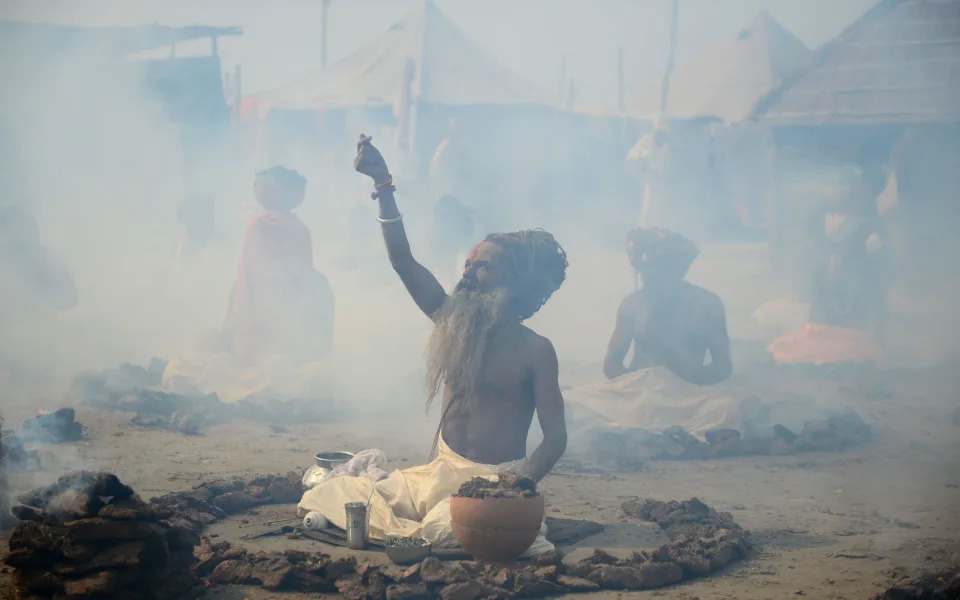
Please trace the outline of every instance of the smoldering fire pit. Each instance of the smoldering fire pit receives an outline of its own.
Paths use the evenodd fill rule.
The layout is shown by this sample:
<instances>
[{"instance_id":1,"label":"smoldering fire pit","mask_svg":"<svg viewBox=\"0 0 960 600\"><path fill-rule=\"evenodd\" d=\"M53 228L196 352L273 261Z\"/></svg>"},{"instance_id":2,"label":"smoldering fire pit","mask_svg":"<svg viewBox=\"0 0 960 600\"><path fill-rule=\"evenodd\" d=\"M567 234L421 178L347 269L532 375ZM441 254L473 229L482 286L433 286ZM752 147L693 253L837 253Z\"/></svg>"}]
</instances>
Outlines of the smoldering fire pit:
<instances>
[{"instance_id":1,"label":"smoldering fire pit","mask_svg":"<svg viewBox=\"0 0 960 600\"><path fill-rule=\"evenodd\" d=\"M75 598L96 596L116 598L166 599L179 597L197 584L197 578L192 574L193 550L200 540L191 527L175 519L169 510L143 502L114 475L106 473L76 472L61 477L56 483L18 498L20 504L13 507L13 514L21 520L12 531L5 563L14 568L14 584L20 598Z\"/></svg>"}]
</instances>

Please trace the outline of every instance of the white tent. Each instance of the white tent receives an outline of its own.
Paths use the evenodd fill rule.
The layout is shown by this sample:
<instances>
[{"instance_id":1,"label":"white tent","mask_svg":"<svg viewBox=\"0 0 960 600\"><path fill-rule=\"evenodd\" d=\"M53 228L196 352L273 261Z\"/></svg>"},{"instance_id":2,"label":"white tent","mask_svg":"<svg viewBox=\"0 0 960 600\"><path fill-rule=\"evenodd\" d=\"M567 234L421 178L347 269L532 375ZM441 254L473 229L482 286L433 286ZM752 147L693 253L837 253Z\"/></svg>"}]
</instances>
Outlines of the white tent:
<instances>
[{"instance_id":1,"label":"white tent","mask_svg":"<svg viewBox=\"0 0 960 600\"><path fill-rule=\"evenodd\" d=\"M424 0L413 11L383 34L347 57L303 80L248 98L246 103L255 105L261 114L270 109L297 109L393 106L401 102L406 80L410 78L410 101L448 106L483 105L542 105L551 103L550 97L528 81L512 72L474 43L429 0Z\"/></svg>"}]
</instances>

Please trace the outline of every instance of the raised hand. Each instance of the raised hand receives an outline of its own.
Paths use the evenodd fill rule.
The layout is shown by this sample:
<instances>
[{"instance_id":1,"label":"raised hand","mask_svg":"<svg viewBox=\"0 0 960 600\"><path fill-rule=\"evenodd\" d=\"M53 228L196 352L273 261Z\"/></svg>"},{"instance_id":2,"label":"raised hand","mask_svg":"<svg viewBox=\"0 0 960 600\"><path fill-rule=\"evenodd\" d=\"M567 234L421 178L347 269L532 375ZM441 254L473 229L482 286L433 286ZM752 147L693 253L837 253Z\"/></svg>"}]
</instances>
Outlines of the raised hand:
<instances>
[{"instance_id":1,"label":"raised hand","mask_svg":"<svg viewBox=\"0 0 960 600\"><path fill-rule=\"evenodd\" d=\"M372 137L361 134L357 146L357 155L354 161L354 167L356 171L372 178L376 186L380 186L389 183L391 179L391 175L383 157L378 149L371 144Z\"/></svg>"}]
</instances>

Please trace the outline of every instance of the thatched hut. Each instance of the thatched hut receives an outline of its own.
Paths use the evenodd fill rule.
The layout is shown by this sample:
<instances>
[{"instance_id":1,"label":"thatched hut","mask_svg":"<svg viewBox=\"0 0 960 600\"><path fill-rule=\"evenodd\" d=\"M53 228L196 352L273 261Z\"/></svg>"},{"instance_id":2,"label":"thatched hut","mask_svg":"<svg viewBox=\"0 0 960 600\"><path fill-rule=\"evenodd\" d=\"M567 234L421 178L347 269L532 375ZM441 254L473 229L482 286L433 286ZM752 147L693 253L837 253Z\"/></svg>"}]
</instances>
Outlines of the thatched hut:
<instances>
[{"instance_id":1,"label":"thatched hut","mask_svg":"<svg viewBox=\"0 0 960 600\"><path fill-rule=\"evenodd\" d=\"M897 247L912 249L908 256L901 253L900 262L939 264L956 250L955 233L960 222L960 213L954 205L960 184L960 0L883 0L816 53L812 66L778 88L758 105L753 116L760 123L772 127L776 139L781 190L776 198L780 224L795 222L812 198L794 190L794 197L783 187L788 175L806 172L808 181L822 180L818 169L826 164L851 163L862 169L872 184L879 211L887 213L900 238ZM900 276L918 272L916 268L900 268ZM918 240L923 240L923 252L916 252Z\"/></svg>"}]
</instances>

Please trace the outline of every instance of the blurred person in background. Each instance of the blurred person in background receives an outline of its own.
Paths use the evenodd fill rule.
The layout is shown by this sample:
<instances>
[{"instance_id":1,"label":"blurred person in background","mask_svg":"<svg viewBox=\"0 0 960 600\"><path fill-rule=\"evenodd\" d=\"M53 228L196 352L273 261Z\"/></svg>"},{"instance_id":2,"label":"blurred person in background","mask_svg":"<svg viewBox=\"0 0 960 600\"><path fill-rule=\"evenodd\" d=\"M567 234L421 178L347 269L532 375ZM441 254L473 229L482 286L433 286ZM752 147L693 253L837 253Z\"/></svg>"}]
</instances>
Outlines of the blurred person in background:
<instances>
[{"instance_id":1,"label":"blurred person in background","mask_svg":"<svg viewBox=\"0 0 960 600\"><path fill-rule=\"evenodd\" d=\"M861 166L850 164L844 166L828 180L822 204L814 211L808 224L806 253L813 261L810 283L810 319L801 331L777 338L768 348L778 362L828 364L876 361L882 354L878 344L885 336L887 313L886 295L892 276L885 225L878 211L878 197L883 195L883 190L882 171L877 171L878 177L870 177Z\"/></svg>"},{"instance_id":2,"label":"blurred person in background","mask_svg":"<svg viewBox=\"0 0 960 600\"><path fill-rule=\"evenodd\" d=\"M224 342L235 357L244 361L253 361L261 354L274 352L312 358L320 357L331 349L333 341L334 296L326 277L314 269L312 239L309 229L292 211L304 201L306 181L299 173L279 165L257 174L254 187L256 200L265 210L249 222L243 243L240 262L223 330Z\"/></svg>"},{"instance_id":3,"label":"blurred person in background","mask_svg":"<svg viewBox=\"0 0 960 600\"><path fill-rule=\"evenodd\" d=\"M716 294L683 280L690 266L699 253L699 246L679 234L658 228L636 228L628 234L627 251L631 264L643 283L642 287L624 299L618 312L617 319L604 362L604 372L610 380L632 371L655 366L665 366L676 375L696 385L710 385L726 380L732 375L732 363L724 304ZM630 367L624 367L623 362L632 344L634 351ZM711 361L705 364L708 353Z\"/></svg>"},{"instance_id":4,"label":"blurred person in background","mask_svg":"<svg viewBox=\"0 0 960 600\"><path fill-rule=\"evenodd\" d=\"M0 207L0 324L0 329L3 333L3 342L0 346L0 378L9 383L49 375L47 368L54 355L52 346L56 334L54 317L60 312L75 307L78 302L78 291L70 271L62 258L41 243L39 227L29 211L18 206Z\"/></svg>"},{"instance_id":5,"label":"blurred person in background","mask_svg":"<svg viewBox=\"0 0 960 600\"><path fill-rule=\"evenodd\" d=\"M246 399L275 401L291 397L308 397L325 385L322 361L330 354L333 344L334 296L328 280L313 267L312 237L305 224L292 212L304 200L306 181L297 171L278 166L257 174L254 187L255 197L264 210L250 221L243 241L240 262L229 300L227 316L220 330L204 343L197 354L176 357L168 363L163 378L164 389L177 393L217 393L222 400L230 402Z\"/></svg>"}]
</instances>

